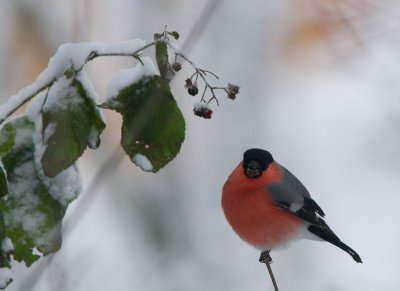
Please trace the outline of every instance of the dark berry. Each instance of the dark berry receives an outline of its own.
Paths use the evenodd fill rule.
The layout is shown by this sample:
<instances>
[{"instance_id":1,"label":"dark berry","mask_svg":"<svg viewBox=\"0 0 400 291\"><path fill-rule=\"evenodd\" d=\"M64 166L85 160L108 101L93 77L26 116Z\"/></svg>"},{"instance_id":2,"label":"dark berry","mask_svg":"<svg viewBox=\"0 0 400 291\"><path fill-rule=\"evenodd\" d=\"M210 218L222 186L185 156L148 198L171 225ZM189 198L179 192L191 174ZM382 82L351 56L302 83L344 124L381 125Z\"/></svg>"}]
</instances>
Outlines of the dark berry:
<instances>
[{"instance_id":1,"label":"dark berry","mask_svg":"<svg viewBox=\"0 0 400 291\"><path fill-rule=\"evenodd\" d=\"M206 119L211 119L213 111L211 109L207 109L204 113L204 116L202 116Z\"/></svg>"},{"instance_id":2,"label":"dark berry","mask_svg":"<svg viewBox=\"0 0 400 291\"><path fill-rule=\"evenodd\" d=\"M172 65L172 69L176 72L180 71L181 69L182 68L180 63L176 62L175 61Z\"/></svg>"},{"instance_id":3,"label":"dark berry","mask_svg":"<svg viewBox=\"0 0 400 291\"><path fill-rule=\"evenodd\" d=\"M172 31L170 34L177 40L178 40L180 35L179 34L177 31Z\"/></svg>"},{"instance_id":4,"label":"dark berry","mask_svg":"<svg viewBox=\"0 0 400 291\"><path fill-rule=\"evenodd\" d=\"M193 86L188 87L188 93L193 96L197 95L198 93L198 87L195 85L191 85Z\"/></svg>"},{"instance_id":5,"label":"dark berry","mask_svg":"<svg viewBox=\"0 0 400 291\"><path fill-rule=\"evenodd\" d=\"M196 104L193 110L195 115L206 119L210 119L212 116L213 111L208 107L206 103L201 103L196 106Z\"/></svg>"}]
</instances>

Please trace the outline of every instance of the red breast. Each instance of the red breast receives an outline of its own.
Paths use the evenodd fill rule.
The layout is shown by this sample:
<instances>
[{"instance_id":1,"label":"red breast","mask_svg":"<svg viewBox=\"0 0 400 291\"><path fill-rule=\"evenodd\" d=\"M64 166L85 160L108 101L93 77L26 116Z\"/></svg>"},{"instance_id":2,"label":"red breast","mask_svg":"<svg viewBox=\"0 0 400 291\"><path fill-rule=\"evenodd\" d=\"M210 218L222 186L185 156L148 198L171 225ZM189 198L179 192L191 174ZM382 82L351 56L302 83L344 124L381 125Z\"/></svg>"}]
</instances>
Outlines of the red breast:
<instances>
[{"instance_id":1,"label":"red breast","mask_svg":"<svg viewBox=\"0 0 400 291\"><path fill-rule=\"evenodd\" d=\"M245 176L242 163L238 165L229 177L223 188L222 195L222 207L227 220L239 237L250 244L261 250L267 250L283 244L295 237L304 224L301 220L275 207L268 192L268 186L272 183L281 181L283 175L280 167L277 163L273 162L259 179L251 179Z\"/></svg>"}]
</instances>

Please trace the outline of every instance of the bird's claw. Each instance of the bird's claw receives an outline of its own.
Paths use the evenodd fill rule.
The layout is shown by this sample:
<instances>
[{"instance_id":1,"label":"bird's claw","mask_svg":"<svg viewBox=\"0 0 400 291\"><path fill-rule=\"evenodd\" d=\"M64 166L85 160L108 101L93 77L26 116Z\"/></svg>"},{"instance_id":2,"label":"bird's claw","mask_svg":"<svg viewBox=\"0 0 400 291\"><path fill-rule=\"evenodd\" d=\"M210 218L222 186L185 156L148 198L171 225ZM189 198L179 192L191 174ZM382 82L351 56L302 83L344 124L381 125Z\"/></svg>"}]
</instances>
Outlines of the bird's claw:
<instances>
[{"instance_id":1,"label":"bird's claw","mask_svg":"<svg viewBox=\"0 0 400 291\"><path fill-rule=\"evenodd\" d=\"M260 256L259 261L262 263L267 264L271 264L273 262L271 257L270 255L270 251L263 251Z\"/></svg>"}]
</instances>

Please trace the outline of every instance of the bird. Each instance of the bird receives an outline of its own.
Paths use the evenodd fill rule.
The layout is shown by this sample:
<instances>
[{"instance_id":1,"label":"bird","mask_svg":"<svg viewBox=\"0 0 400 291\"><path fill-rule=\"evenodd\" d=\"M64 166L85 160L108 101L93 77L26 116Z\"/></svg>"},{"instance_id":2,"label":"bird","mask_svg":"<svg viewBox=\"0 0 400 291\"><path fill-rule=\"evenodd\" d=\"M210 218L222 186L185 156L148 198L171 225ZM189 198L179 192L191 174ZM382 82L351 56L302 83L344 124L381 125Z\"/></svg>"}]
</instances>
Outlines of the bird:
<instances>
[{"instance_id":1,"label":"bird","mask_svg":"<svg viewBox=\"0 0 400 291\"><path fill-rule=\"evenodd\" d=\"M331 229L324 220L325 214L321 208L311 197L307 189L291 172L274 160L270 152L255 147L244 151L243 159L232 172L223 186L221 204L226 219L233 229L242 240L261 251L260 262L272 262L269 254L272 249L279 249L288 245L292 242L302 238L329 242L346 252L358 263L362 263L361 257L351 248L343 242L339 238Z\"/></svg>"}]
</instances>

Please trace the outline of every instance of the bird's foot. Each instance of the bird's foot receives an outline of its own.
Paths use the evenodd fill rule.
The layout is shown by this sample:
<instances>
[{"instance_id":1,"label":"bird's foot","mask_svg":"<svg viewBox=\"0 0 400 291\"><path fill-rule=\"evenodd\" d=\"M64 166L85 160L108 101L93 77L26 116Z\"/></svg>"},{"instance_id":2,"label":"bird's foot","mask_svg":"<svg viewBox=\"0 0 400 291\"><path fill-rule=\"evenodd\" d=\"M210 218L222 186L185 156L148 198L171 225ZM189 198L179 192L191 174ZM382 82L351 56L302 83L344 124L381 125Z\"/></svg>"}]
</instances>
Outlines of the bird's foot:
<instances>
[{"instance_id":1,"label":"bird's foot","mask_svg":"<svg viewBox=\"0 0 400 291\"><path fill-rule=\"evenodd\" d=\"M273 262L271 257L270 254L270 250L266 250L268 251L263 251L260 256L259 261L262 263L267 264L271 264Z\"/></svg>"}]
</instances>

